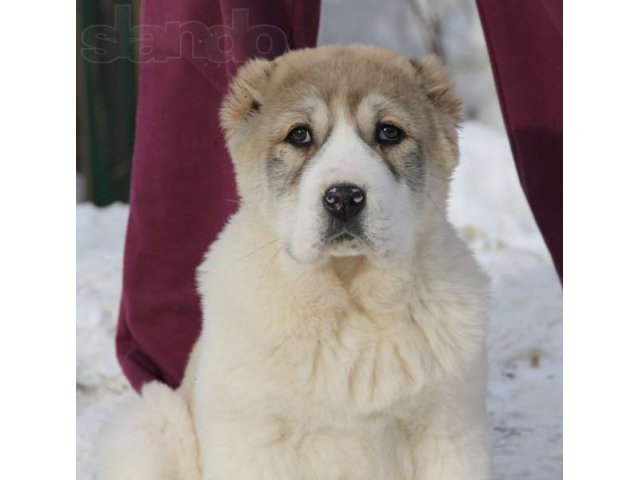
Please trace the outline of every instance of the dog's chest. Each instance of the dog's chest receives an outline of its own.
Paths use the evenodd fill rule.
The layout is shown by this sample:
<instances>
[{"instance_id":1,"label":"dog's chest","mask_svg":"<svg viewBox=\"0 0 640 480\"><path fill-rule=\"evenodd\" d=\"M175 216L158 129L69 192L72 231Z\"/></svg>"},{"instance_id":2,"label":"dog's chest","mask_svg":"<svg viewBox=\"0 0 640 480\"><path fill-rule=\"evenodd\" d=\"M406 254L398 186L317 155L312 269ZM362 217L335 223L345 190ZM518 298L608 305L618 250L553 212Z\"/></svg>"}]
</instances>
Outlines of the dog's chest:
<instances>
[{"instance_id":1,"label":"dog's chest","mask_svg":"<svg viewBox=\"0 0 640 480\"><path fill-rule=\"evenodd\" d=\"M273 381L282 383L282 391L286 397L292 399L307 413L319 409L314 415L327 411L329 415L335 415L336 411L360 415L387 410L423 396L425 388L433 374L432 367L434 363L425 333L420 326L407 315L391 318L373 318L352 310L341 318L324 320L291 335L285 336L272 346L269 358L269 373Z\"/></svg>"},{"instance_id":2,"label":"dog's chest","mask_svg":"<svg viewBox=\"0 0 640 480\"><path fill-rule=\"evenodd\" d=\"M425 331L405 312L382 318L364 315L361 310L354 310L339 318L310 316L304 328L282 337L272 345L266 366L270 385L277 385L272 391L270 410L278 411L278 416L284 427L277 432L286 432L292 444L299 445L301 458L318 465L300 466L302 472L307 466L313 471L324 471L329 464L334 469L322 478L345 478L374 480L412 478L414 434L429 420L429 412L438 401L433 355Z\"/></svg>"},{"instance_id":3,"label":"dog's chest","mask_svg":"<svg viewBox=\"0 0 640 480\"><path fill-rule=\"evenodd\" d=\"M392 416L378 414L363 418L348 418L343 421L321 425L311 425L306 423L292 422L287 430L286 440L298 446L299 458L305 459L297 463L297 478L347 478L357 480L381 480L413 478L413 446L415 442L412 429L403 422ZM316 476L310 473L315 472Z\"/></svg>"}]
</instances>

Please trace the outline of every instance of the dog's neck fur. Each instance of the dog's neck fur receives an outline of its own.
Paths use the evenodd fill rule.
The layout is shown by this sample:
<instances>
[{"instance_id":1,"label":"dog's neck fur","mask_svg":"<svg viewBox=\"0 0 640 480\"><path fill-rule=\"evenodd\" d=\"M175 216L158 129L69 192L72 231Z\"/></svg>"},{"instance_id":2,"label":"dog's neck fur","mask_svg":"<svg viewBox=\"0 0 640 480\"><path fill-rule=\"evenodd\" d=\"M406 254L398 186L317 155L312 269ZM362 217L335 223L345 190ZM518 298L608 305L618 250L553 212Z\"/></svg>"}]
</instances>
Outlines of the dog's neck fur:
<instances>
[{"instance_id":1,"label":"dog's neck fur","mask_svg":"<svg viewBox=\"0 0 640 480\"><path fill-rule=\"evenodd\" d=\"M356 277L369 267L370 263L366 256L362 255L357 256L343 257L332 257L329 261L334 271L336 276L344 286L348 289Z\"/></svg>"}]
</instances>

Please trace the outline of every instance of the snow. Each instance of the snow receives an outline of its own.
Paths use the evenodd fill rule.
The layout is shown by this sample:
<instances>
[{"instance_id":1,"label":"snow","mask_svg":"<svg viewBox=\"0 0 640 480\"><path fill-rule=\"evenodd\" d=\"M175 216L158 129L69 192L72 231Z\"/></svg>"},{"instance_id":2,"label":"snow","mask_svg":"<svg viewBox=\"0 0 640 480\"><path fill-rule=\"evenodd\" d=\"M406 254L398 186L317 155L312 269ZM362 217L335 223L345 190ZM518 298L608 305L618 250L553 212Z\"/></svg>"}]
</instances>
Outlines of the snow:
<instances>
[{"instance_id":1,"label":"snow","mask_svg":"<svg viewBox=\"0 0 640 480\"><path fill-rule=\"evenodd\" d=\"M562 478L562 299L560 286L545 248L520 189L507 141L501 132L478 123L468 122L461 135L461 163L453 185L450 213L452 220L472 246L477 258L492 278L493 307L489 340L490 370L488 402L492 428L496 480L522 479L553 480ZM114 338L120 288L123 245L128 209L123 204L101 209L82 204L77 206L77 475L80 480L94 478L94 448L96 436L101 424L116 402L132 395L115 359Z\"/></svg>"},{"instance_id":2,"label":"snow","mask_svg":"<svg viewBox=\"0 0 640 480\"><path fill-rule=\"evenodd\" d=\"M114 345L115 328L121 284L122 257L128 208L123 205L115 205L102 209L86 204L76 206L76 283L76 353L77 359L76 382L76 395L77 479L82 480L94 478L94 450L96 435L104 419L116 401L129 393L127 382L121 372L115 356Z\"/></svg>"}]
</instances>

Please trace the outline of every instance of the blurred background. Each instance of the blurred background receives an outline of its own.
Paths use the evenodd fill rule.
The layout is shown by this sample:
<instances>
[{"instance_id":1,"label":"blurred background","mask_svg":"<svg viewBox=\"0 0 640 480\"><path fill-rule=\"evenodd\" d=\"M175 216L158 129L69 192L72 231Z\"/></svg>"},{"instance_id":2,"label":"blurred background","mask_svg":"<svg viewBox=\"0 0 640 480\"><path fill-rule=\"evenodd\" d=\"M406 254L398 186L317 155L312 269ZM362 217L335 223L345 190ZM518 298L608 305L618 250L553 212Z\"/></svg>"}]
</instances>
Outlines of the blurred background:
<instances>
[{"instance_id":1,"label":"blurred background","mask_svg":"<svg viewBox=\"0 0 640 480\"><path fill-rule=\"evenodd\" d=\"M552 480L562 478L562 293L555 271L520 187L508 141L504 131L481 27L473 0L322 0L319 45L355 42L391 48L414 58L431 52L441 57L449 68L459 95L464 99L466 119L460 133L460 164L453 179L448 216L492 281L492 309L488 342L489 372L487 403L490 417L495 480ZM133 394L115 357L115 335L122 279L122 260L128 213L128 198L135 125L137 72L134 27L139 24L140 3L133 0L78 0L77 93L76 320L76 340L77 479L95 479L95 445L98 432L115 405ZM111 57L120 57L108 64L84 61L82 34L92 28L93 38ZM108 41L116 35L117 42Z\"/></svg>"},{"instance_id":2,"label":"blurred background","mask_svg":"<svg viewBox=\"0 0 640 480\"><path fill-rule=\"evenodd\" d=\"M77 5L77 145L76 171L77 177L77 202L89 201L98 206L105 206L117 201L128 202L135 127L137 77L136 50L135 26L140 24L140 0L78 0ZM498 128L503 127L480 23L473 0L344 0L323 0L319 44L347 43L354 42L387 47L413 57L431 53L439 55L449 67L460 96L464 100L466 116ZM91 31L91 45L116 53L117 59L108 63L87 61L82 37Z\"/></svg>"},{"instance_id":3,"label":"blurred background","mask_svg":"<svg viewBox=\"0 0 640 480\"><path fill-rule=\"evenodd\" d=\"M140 2L136 0L78 0L76 5L77 11L77 24L76 77L77 93L76 112L77 124L76 151L77 201L90 201L99 206L105 206L117 201L128 201L135 126L137 75L137 65L129 59L136 57L131 28L139 23ZM83 35L97 26L103 26L104 32L98 31L94 38L95 46L107 50L117 47L117 59L109 63L90 62L84 54ZM118 40L115 44L110 41L113 32Z\"/></svg>"}]
</instances>

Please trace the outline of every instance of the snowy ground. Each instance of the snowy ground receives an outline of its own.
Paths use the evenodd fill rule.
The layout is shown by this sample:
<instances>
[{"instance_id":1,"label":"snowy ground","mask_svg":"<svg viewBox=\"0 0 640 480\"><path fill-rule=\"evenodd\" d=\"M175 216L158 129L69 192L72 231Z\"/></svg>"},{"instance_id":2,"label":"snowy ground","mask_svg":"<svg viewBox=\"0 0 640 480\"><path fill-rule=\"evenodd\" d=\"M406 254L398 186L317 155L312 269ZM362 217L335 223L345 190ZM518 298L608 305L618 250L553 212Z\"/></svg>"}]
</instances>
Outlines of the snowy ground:
<instances>
[{"instance_id":1,"label":"snowy ground","mask_svg":"<svg viewBox=\"0 0 640 480\"><path fill-rule=\"evenodd\" d=\"M521 193L505 138L495 130L477 123L467 123L461 141L462 160L452 191L451 217L463 236L469 240L479 260L492 277L494 301L489 344L491 363L489 402L494 450L495 480L551 480L562 478L562 367L561 290L547 253ZM77 213L77 479L94 479L94 443L100 424L117 401L131 394L115 360L113 341L121 278L121 265L127 206L116 205L100 210L88 205L78 205Z\"/></svg>"}]
</instances>

